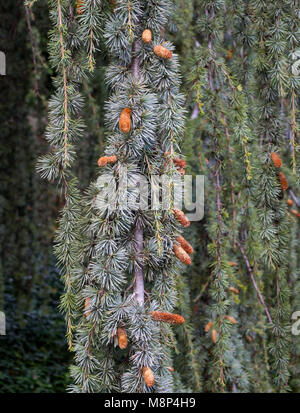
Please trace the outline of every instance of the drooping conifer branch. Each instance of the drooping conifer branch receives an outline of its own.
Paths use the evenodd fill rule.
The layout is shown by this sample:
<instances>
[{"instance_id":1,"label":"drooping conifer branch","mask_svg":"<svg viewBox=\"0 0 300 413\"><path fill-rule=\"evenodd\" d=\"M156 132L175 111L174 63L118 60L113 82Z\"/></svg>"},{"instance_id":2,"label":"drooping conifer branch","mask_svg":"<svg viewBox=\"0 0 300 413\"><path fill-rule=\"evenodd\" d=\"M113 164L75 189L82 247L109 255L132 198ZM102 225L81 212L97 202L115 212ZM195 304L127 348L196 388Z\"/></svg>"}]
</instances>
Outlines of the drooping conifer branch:
<instances>
[{"instance_id":1,"label":"drooping conifer branch","mask_svg":"<svg viewBox=\"0 0 300 413\"><path fill-rule=\"evenodd\" d=\"M222 222L221 186L220 181L220 172L221 162L219 152L219 146L218 137L214 133L213 139L214 143L215 163L215 173L214 171L215 180L216 200L215 198L217 219L216 250L216 256L215 279L216 287L218 291L217 294L217 304L219 308L221 308L223 292L220 290L222 283L221 276L222 278L222 266L221 262L222 258L221 244L222 230L223 225ZM222 327L222 314L217 314L217 320L219 335L218 347L219 367L219 381L222 393L225 387L224 376L224 369L223 352L224 352L222 340L223 340ZM212 63L210 63L208 69L208 80L210 89L212 94L215 95L215 70ZM209 21L213 21L215 14L214 7L212 6L204 11L208 17ZM213 39L212 35L209 35L208 42L208 48L212 57L216 56L213 47ZM216 116L216 109L213 104L212 108L213 112L212 117L212 121L214 123L213 127L215 131L217 121Z\"/></svg>"},{"instance_id":2,"label":"drooping conifer branch","mask_svg":"<svg viewBox=\"0 0 300 413\"><path fill-rule=\"evenodd\" d=\"M143 267L143 230L141 221L137 215L133 231L134 235L135 247L135 251L137 258L134 268L134 274L135 282L134 289L138 303L142 306L144 305L144 290ZM132 75L135 81L138 81L140 76L139 58L138 55L141 46L140 44L141 40L137 38L133 39L132 52L133 59L132 57L131 69ZM139 22L135 20L135 24L139 24ZM139 195L142 197L142 194ZM139 189L142 190L142 188Z\"/></svg>"},{"instance_id":3,"label":"drooping conifer branch","mask_svg":"<svg viewBox=\"0 0 300 413\"><path fill-rule=\"evenodd\" d=\"M70 11L69 2L65 0L50 0L50 15L53 27L50 33L49 41L50 61L55 73L54 81L55 91L49 101L49 121L46 133L46 138L51 147L51 152L39 158L37 169L43 177L51 181L58 179L64 198L65 204L61 214L59 226L55 240L55 251L65 282L65 291L61 300L61 308L66 314L68 345L72 349L72 311L74 307L74 292L71 279L73 271L80 261L81 255L77 248L81 238L76 226L80 218L80 195L77 189L78 182L70 177L71 168L75 153L74 144L82 134L83 128L83 123L79 116L79 112L82 106L82 100L78 90L78 81L80 80L74 59L75 48L71 46L73 34L68 31L73 22L73 11Z\"/></svg>"},{"instance_id":4,"label":"drooping conifer branch","mask_svg":"<svg viewBox=\"0 0 300 413\"><path fill-rule=\"evenodd\" d=\"M248 258L243 247L240 243L241 242L237 241L237 245L239 246L241 252L244 259L250 276L254 287L256 291L258 297L265 310L267 316L270 323L273 324L272 319L270 315L269 311L266 305L263 297L258 287Z\"/></svg>"}]
</instances>

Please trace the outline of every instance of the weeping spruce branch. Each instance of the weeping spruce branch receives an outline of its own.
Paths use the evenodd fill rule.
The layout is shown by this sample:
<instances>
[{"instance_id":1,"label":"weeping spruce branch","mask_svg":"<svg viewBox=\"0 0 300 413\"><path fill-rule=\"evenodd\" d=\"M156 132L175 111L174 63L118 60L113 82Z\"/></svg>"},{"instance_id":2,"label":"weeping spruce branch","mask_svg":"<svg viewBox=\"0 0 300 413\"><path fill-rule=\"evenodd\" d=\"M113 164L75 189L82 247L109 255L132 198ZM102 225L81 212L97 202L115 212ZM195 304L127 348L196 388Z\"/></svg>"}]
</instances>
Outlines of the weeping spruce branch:
<instances>
[{"instance_id":1,"label":"weeping spruce branch","mask_svg":"<svg viewBox=\"0 0 300 413\"><path fill-rule=\"evenodd\" d=\"M180 391L273 392L299 388L298 344L293 342L294 355L290 350L290 305L297 306L297 282L299 182L296 175L299 159L297 135L299 79L292 71L293 56L299 44L297 28L298 0L275 1L271 4L256 0L192 0L186 2L182 11L182 0L133 0L110 2L95 0L78 1L75 7L70 0L50 0L50 14L53 27L49 35L50 60L54 73L54 93L49 102L49 124L45 135L52 151L39 159L38 168L44 178L58 181L65 199L57 233L55 251L65 284L61 307L66 315L69 347L74 351L70 392L165 392ZM184 172L175 162L185 165L180 150L184 127L184 104L188 113L184 142L190 172L205 175L205 214L203 222L193 224L187 235L195 250L194 255L182 253L182 227L187 223L184 214L171 208L165 211L143 211L136 202L123 205L119 190L126 171L128 179L125 196L130 201L138 199L139 175L153 184L156 176L180 177ZM92 107L94 117L105 113L106 146L88 175L97 174L83 194L79 192L73 169L78 139L85 135L84 126L79 116L83 103L79 88L87 70L97 75L96 61L105 47L109 58L105 77L110 96L104 107L91 77L90 87L85 86L89 102L99 101L99 112ZM115 209L108 207L102 200L113 198L103 179L116 183L117 191ZM180 91L181 79L178 60L171 38L175 39L181 58L184 96ZM186 317L187 324L173 328L170 323L183 323L183 318L174 311ZM281 159L281 167L272 162L273 152ZM124 114L127 127L119 127ZM282 172L287 176L287 184L283 184ZM184 263L190 263L194 259L186 272ZM179 30L173 32L175 22Z\"/></svg>"},{"instance_id":2,"label":"weeping spruce branch","mask_svg":"<svg viewBox=\"0 0 300 413\"><path fill-rule=\"evenodd\" d=\"M65 293L62 298L61 306L66 315L67 323L67 333L69 349L72 349L72 310L74 301L71 283L71 275L72 269L78 258L76 241L78 237L72 231L80 213L78 209L79 195L76 189L76 181L70 179L70 168L74 158L74 150L73 143L80 137L83 127L82 121L77 117L82 103L74 82L78 80L76 77L72 79L74 68L72 57L72 51L67 47L70 43L68 28L72 21L72 17L69 13L69 2L65 0L58 0L50 2L50 15L53 27L49 35L49 45L50 61L56 75L54 79L55 93L50 97L49 108L49 122L46 133L46 138L51 147L51 152L39 159L37 168L42 177L51 181L57 178L61 187L65 202L60 221L59 228L57 233L55 250L61 270L64 274L65 286ZM70 102L77 100L76 107Z\"/></svg>"},{"instance_id":3,"label":"weeping spruce branch","mask_svg":"<svg viewBox=\"0 0 300 413\"><path fill-rule=\"evenodd\" d=\"M73 382L69 390L73 392L164 392L173 390L173 377L169 368L172 364L172 348L167 344L174 342L172 331L168 323L181 323L185 320L181 316L171 313L176 303L175 278L180 265L174 253L177 235L182 231L172 211L143 211L137 202L140 176L151 182L153 173L163 173L167 164L169 174L178 173L172 162L167 162L164 154L170 150L171 142L179 147L183 124L183 98L178 89L178 66L177 57L171 53L172 43L166 42L163 48L160 33L170 16L171 5L168 1L154 2L133 0L126 2L117 2L113 12L107 13L105 24L104 39L111 59L106 74L106 80L110 90L110 97L106 105L106 126L109 133L105 153L98 159L99 177L90 184L82 201L82 217L77 224L77 230L83 237L80 254L82 258L73 272L73 284L76 291L76 302L74 311L77 315L75 329L75 363L71 369ZM111 182L116 181L117 195L113 198L111 190L101 183L103 178ZM141 40L146 29L151 33L150 41ZM114 209L102 201L114 199ZM156 45L163 54L155 52ZM124 205L124 196L128 202ZM123 185L125 178L128 185Z\"/></svg>"},{"instance_id":4,"label":"weeping spruce branch","mask_svg":"<svg viewBox=\"0 0 300 413\"><path fill-rule=\"evenodd\" d=\"M134 230L135 250L137 257L137 261L134 268L134 278L135 282L134 289L138 303L142 306L144 305L144 288L143 269L142 265L143 257L143 231L142 224L141 220L137 217L134 226ZM141 40L137 39L134 39L132 47L133 55L134 56L132 60L131 69L133 78L138 81L140 76L139 61L138 55L140 47Z\"/></svg>"}]
</instances>

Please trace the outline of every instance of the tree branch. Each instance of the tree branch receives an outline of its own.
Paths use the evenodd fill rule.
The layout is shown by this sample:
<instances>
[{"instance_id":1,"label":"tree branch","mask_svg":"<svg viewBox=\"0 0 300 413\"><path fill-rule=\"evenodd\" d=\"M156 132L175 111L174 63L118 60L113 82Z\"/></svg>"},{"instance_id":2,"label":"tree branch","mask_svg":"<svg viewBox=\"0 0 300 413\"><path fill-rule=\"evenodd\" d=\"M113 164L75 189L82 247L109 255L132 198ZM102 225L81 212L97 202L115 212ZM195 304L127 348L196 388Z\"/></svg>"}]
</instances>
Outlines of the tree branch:
<instances>
[{"instance_id":1,"label":"tree branch","mask_svg":"<svg viewBox=\"0 0 300 413\"><path fill-rule=\"evenodd\" d=\"M259 299L264 308L268 319L271 324L273 324L273 322L268 309L266 305L263 297L259 290L250 264L247 256L244 249L241 244L237 240L237 244L239 247L245 262L251 279L258 296Z\"/></svg>"},{"instance_id":2,"label":"tree branch","mask_svg":"<svg viewBox=\"0 0 300 413\"><path fill-rule=\"evenodd\" d=\"M136 254L136 261L137 261L134 265L134 276L135 280L134 285L134 291L138 302L142 307L144 304L144 283L143 274L142 259L141 259L143 251L143 229L139 218L137 218L133 229L134 233L135 248ZM132 76L136 80L140 77L139 59L137 55L140 47L140 42L137 38L133 41L132 50L133 56L131 68Z\"/></svg>"}]
</instances>

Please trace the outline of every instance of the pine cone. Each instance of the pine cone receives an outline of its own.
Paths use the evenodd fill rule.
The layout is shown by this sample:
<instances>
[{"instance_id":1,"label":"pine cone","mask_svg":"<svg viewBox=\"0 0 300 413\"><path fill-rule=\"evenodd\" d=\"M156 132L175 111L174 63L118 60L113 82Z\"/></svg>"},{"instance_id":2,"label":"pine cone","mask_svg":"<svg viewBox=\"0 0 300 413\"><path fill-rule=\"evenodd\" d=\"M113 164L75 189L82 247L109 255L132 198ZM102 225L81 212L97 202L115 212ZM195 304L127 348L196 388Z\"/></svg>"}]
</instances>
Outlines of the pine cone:
<instances>
[{"instance_id":1,"label":"pine cone","mask_svg":"<svg viewBox=\"0 0 300 413\"><path fill-rule=\"evenodd\" d=\"M142 371L143 377L145 382L148 387L152 387L154 385L155 381L154 375L152 369L148 367L143 367Z\"/></svg>"},{"instance_id":2,"label":"pine cone","mask_svg":"<svg viewBox=\"0 0 300 413\"><path fill-rule=\"evenodd\" d=\"M296 210L292 209L291 211L290 209L290 213L297 217L300 217L300 213Z\"/></svg>"},{"instance_id":3,"label":"pine cone","mask_svg":"<svg viewBox=\"0 0 300 413\"><path fill-rule=\"evenodd\" d=\"M208 322L205 326L204 330L206 331L204 332L208 332L210 330L214 323L212 321Z\"/></svg>"},{"instance_id":4,"label":"pine cone","mask_svg":"<svg viewBox=\"0 0 300 413\"><path fill-rule=\"evenodd\" d=\"M224 318L231 322L232 324L236 324L237 322L235 318L231 316L228 315L227 314Z\"/></svg>"},{"instance_id":5,"label":"pine cone","mask_svg":"<svg viewBox=\"0 0 300 413\"><path fill-rule=\"evenodd\" d=\"M142 39L144 43L150 43L152 39L152 34L150 30L148 29L147 29L143 31L142 35Z\"/></svg>"},{"instance_id":6,"label":"pine cone","mask_svg":"<svg viewBox=\"0 0 300 413\"><path fill-rule=\"evenodd\" d=\"M108 164L115 163L117 160L117 156L113 155L114 156L108 156L100 157L97 162L99 167L103 167L107 165Z\"/></svg>"},{"instance_id":7,"label":"pine cone","mask_svg":"<svg viewBox=\"0 0 300 413\"><path fill-rule=\"evenodd\" d=\"M171 324L183 324L185 320L184 319L183 317L177 314L166 313L164 312L153 311L152 313L151 311L151 315L154 320L157 321L167 322Z\"/></svg>"},{"instance_id":8,"label":"pine cone","mask_svg":"<svg viewBox=\"0 0 300 413\"><path fill-rule=\"evenodd\" d=\"M288 182L286 176L281 172L280 171L278 175L279 177L280 185L282 190L284 191L288 189Z\"/></svg>"},{"instance_id":9,"label":"pine cone","mask_svg":"<svg viewBox=\"0 0 300 413\"><path fill-rule=\"evenodd\" d=\"M172 52L164 47L160 45L156 45L154 48L154 53L159 57L160 57L164 59L171 59L172 57Z\"/></svg>"},{"instance_id":10,"label":"pine cone","mask_svg":"<svg viewBox=\"0 0 300 413\"><path fill-rule=\"evenodd\" d=\"M185 168L186 166L186 162L183 160L179 158L173 158L173 162L177 167L181 168Z\"/></svg>"},{"instance_id":11,"label":"pine cone","mask_svg":"<svg viewBox=\"0 0 300 413\"><path fill-rule=\"evenodd\" d=\"M233 287L229 287L228 290L236 294L239 294L239 290L237 288Z\"/></svg>"},{"instance_id":12,"label":"pine cone","mask_svg":"<svg viewBox=\"0 0 300 413\"><path fill-rule=\"evenodd\" d=\"M181 236L179 236L175 239L188 254L193 254L194 251L193 248L185 238Z\"/></svg>"},{"instance_id":13,"label":"pine cone","mask_svg":"<svg viewBox=\"0 0 300 413\"><path fill-rule=\"evenodd\" d=\"M211 332L211 339L213 343L216 343L217 339L217 332L214 328Z\"/></svg>"},{"instance_id":14,"label":"pine cone","mask_svg":"<svg viewBox=\"0 0 300 413\"><path fill-rule=\"evenodd\" d=\"M174 209L173 212L175 218L181 225L181 226L185 227L189 227L190 226L190 222L186 216L182 211L178 209Z\"/></svg>"},{"instance_id":15,"label":"pine cone","mask_svg":"<svg viewBox=\"0 0 300 413\"><path fill-rule=\"evenodd\" d=\"M122 349L122 350L127 348L128 342L127 335L125 330L119 327L117 330L118 346L119 344L120 349Z\"/></svg>"},{"instance_id":16,"label":"pine cone","mask_svg":"<svg viewBox=\"0 0 300 413\"><path fill-rule=\"evenodd\" d=\"M191 265L192 261L189 255L185 252L183 248L177 245L173 245L173 250L177 258L183 263L187 265Z\"/></svg>"},{"instance_id":17,"label":"pine cone","mask_svg":"<svg viewBox=\"0 0 300 413\"><path fill-rule=\"evenodd\" d=\"M237 263L235 262L229 261L228 264L232 267L237 266Z\"/></svg>"},{"instance_id":18,"label":"pine cone","mask_svg":"<svg viewBox=\"0 0 300 413\"><path fill-rule=\"evenodd\" d=\"M233 49L229 49L227 53L227 59L231 60L231 59L233 55Z\"/></svg>"},{"instance_id":19,"label":"pine cone","mask_svg":"<svg viewBox=\"0 0 300 413\"><path fill-rule=\"evenodd\" d=\"M282 162L280 158L276 153L272 152L271 155L270 153L271 159L273 163L276 168L280 168L282 164Z\"/></svg>"},{"instance_id":20,"label":"pine cone","mask_svg":"<svg viewBox=\"0 0 300 413\"><path fill-rule=\"evenodd\" d=\"M286 202L288 206L293 206L294 203L292 199L288 199Z\"/></svg>"},{"instance_id":21,"label":"pine cone","mask_svg":"<svg viewBox=\"0 0 300 413\"><path fill-rule=\"evenodd\" d=\"M131 127L131 116L132 112L130 108L124 108L121 113L119 121L119 126L121 131L125 133L127 133L130 131Z\"/></svg>"}]
</instances>

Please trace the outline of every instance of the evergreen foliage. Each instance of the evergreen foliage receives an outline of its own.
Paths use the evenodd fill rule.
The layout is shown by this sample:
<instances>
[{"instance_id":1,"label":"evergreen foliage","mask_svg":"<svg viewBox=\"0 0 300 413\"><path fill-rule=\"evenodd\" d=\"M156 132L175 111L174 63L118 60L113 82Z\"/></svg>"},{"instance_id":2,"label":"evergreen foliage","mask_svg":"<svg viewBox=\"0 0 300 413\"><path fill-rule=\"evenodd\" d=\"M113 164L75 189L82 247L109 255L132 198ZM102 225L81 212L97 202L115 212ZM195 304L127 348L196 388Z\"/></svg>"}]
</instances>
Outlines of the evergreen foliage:
<instances>
[{"instance_id":1,"label":"evergreen foliage","mask_svg":"<svg viewBox=\"0 0 300 413\"><path fill-rule=\"evenodd\" d=\"M299 84L299 0L122 0L37 0L22 2L18 0L15 14L10 14L11 0L1 5L4 26L10 34L1 48L8 56L9 77L1 77L1 89L16 84L1 113L3 162L2 166L0 280L0 309L9 312L8 325L13 332L2 349L0 382L6 382L5 392L14 389L14 378L19 391L61 391L64 385L69 392L300 392L299 336L291 334L292 314L299 309L299 219L300 215L298 122ZM205 211L204 218L183 231L187 219L172 203L165 209L152 207L161 197L139 197L144 182L156 190L160 188L159 178L178 179L184 174L184 161L188 175L205 175ZM65 316L69 356L62 347L62 326L60 316L54 312L53 273L50 246L54 234L54 251L64 290L59 308ZM49 339L58 349L51 353L50 384L44 370L45 349L49 348L44 339L46 328L50 328ZM42 337L41 352L31 344L28 327ZM14 353L17 358L30 347L35 352L11 369ZM36 167L41 177L57 185L46 185L33 172L35 160L42 153ZM64 374L69 358L73 359L69 378ZM36 326L40 316L44 326ZM57 209L61 211L56 225ZM44 136L50 152L45 149Z\"/></svg>"},{"instance_id":2,"label":"evergreen foliage","mask_svg":"<svg viewBox=\"0 0 300 413\"><path fill-rule=\"evenodd\" d=\"M138 193L136 189L139 174L151 182L156 174L161 174L166 164L164 153L169 151L173 157L178 150L178 143L183 125L182 98L178 89L178 65L176 55L170 60L159 59L153 52L153 46L161 43L160 32L167 21L170 11L170 2L163 1L159 4L140 1L134 1L127 4L118 3L113 14L108 16L104 36L106 45L112 56L112 60L106 74L106 79L112 93L106 107L106 121L109 132L105 154L109 156L116 155L118 162L105 168L105 177L110 181L116 179L119 186L124 178L124 169L128 170L128 183L127 192L117 195L115 211L101 204L101 199L107 195L98 180L91 184L83 201L85 207L79 227L84 236L83 247L83 258L74 280L78 293L78 323L76 327L75 357L76 365L71 369L75 384L69 389L76 392L115 391L133 392L172 391L173 378L168 368L172 363L170 343L174 341L171 328L150 318L153 310L172 311L174 306L176 274L178 269L172 249L176 234L179 230L171 211L143 211L135 206L134 201ZM119 129L119 118L124 108L130 108L132 119L132 128L129 136ZM118 328L124 329L128 338L128 346L125 351L118 350ZM142 32L146 27L152 31L153 43L143 45L141 41ZM154 372L155 384L146 381L143 371L146 366ZM168 162L168 173L172 174L174 167ZM173 49L171 44L163 43L168 50ZM121 201L125 198L128 202L127 206ZM83 308L84 300L89 306Z\"/></svg>"}]
</instances>

